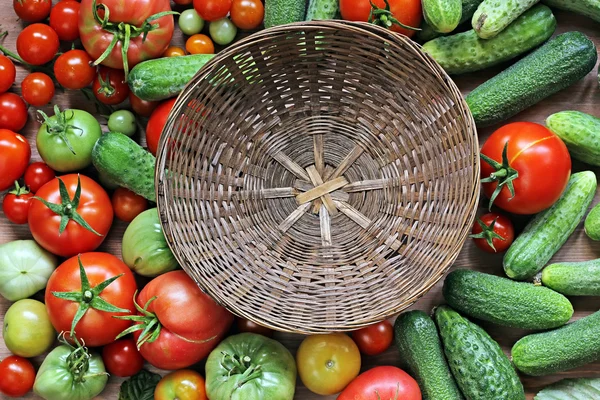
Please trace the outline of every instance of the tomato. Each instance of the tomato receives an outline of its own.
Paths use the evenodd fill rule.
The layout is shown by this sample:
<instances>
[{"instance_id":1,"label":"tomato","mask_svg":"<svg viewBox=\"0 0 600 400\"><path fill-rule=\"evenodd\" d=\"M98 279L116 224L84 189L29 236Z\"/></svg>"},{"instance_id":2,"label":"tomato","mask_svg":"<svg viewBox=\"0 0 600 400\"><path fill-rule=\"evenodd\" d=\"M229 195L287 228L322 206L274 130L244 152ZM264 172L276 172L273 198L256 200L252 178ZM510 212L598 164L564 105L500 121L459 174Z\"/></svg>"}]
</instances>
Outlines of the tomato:
<instances>
[{"instance_id":1,"label":"tomato","mask_svg":"<svg viewBox=\"0 0 600 400\"><path fill-rule=\"evenodd\" d=\"M262 1L258 0L233 0L231 11L231 19L238 28L245 30L249 30L258 28L264 20L264 7Z\"/></svg>"},{"instance_id":2,"label":"tomato","mask_svg":"<svg viewBox=\"0 0 600 400\"><path fill-rule=\"evenodd\" d=\"M233 24L229 18L225 17L215 21L212 21L209 26L209 31L210 35L214 42L220 45L227 45L231 43L235 38L237 34L237 27Z\"/></svg>"},{"instance_id":3,"label":"tomato","mask_svg":"<svg viewBox=\"0 0 600 400\"><path fill-rule=\"evenodd\" d=\"M153 112L148 121L146 129L146 138L148 149L152 154L156 156L160 137L166 123L169 114L177 98L172 99L166 100L159 105Z\"/></svg>"},{"instance_id":4,"label":"tomato","mask_svg":"<svg viewBox=\"0 0 600 400\"><path fill-rule=\"evenodd\" d=\"M421 25L422 13L421 0L389 0L390 9L391 15L401 23L407 26L417 28ZM340 0L339 4L341 16L344 20L368 22L372 7L369 0ZM390 29L395 32L401 33L411 38L417 31L404 28L397 24L393 24ZM384 0L373 0L373 2L379 9L385 9L386 6Z\"/></svg>"},{"instance_id":5,"label":"tomato","mask_svg":"<svg viewBox=\"0 0 600 400\"><path fill-rule=\"evenodd\" d=\"M68 89L81 89L91 84L96 76L96 69L91 65L93 61L89 55L84 50L73 49L61 54L57 59L54 65L54 73L57 80L61 85Z\"/></svg>"},{"instance_id":6,"label":"tomato","mask_svg":"<svg viewBox=\"0 0 600 400\"><path fill-rule=\"evenodd\" d=\"M16 77L16 69L13 62L9 58L5 56L0 54L0 93L4 93L4 92L8 91L14 82Z\"/></svg>"},{"instance_id":7,"label":"tomato","mask_svg":"<svg viewBox=\"0 0 600 400\"><path fill-rule=\"evenodd\" d=\"M194 8L201 17L206 21L212 21L220 19L226 16L229 12L231 8L232 4L232 0L193 0L193 4Z\"/></svg>"},{"instance_id":8,"label":"tomato","mask_svg":"<svg viewBox=\"0 0 600 400\"><path fill-rule=\"evenodd\" d=\"M10 397L24 397L33 387L36 374L33 366L30 361L25 358L12 355L14 356L9 356L0 361L0 375L3 379L0 379L0 393Z\"/></svg>"},{"instance_id":9,"label":"tomato","mask_svg":"<svg viewBox=\"0 0 600 400\"><path fill-rule=\"evenodd\" d=\"M5 195L2 204L3 211L8 220L16 224L23 224L27 223L28 210L32 198L34 194L28 191L26 187L20 187L17 181L15 181L15 188Z\"/></svg>"},{"instance_id":10,"label":"tomato","mask_svg":"<svg viewBox=\"0 0 600 400\"><path fill-rule=\"evenodd\" d=\"M66 260L54 271L49 280L45 294L45 301L52 326L59 332L75 332L75 336L87 346L93 347L105 345L114 341L119 333L130 326L130 321L113 317L129 314L135 310L133 301L137 288L134 276L130 269L118 258L108 253L94 252L80 254ZM75 319L76 315L80 320Z\"/></svg>"},{"instance_id":11,"label":"tomato","mask_svg":"<svg viewBox=\"0 0 600 400\"><path fill-rule=\"evenodd\" d=\"M136 117L132 112L128 110L122 109L123 110L118 110L112 113L109 117L107 124L108 127L111 132L119 132L125 135L130 137L134 135L137 129Z\"/></svg>"},{"instance_id":12,"label":"tomato","mask_svg":"<svg viewBox=\"0 0 600 400\"><path fill-rule=\"evenodd\" d=\"M45 249L59 256L68 257L81 253L95 250L104 240L112 223L113 213L110 199L102 187L91 179L83 175L69 174L52 180L40 188L30 206L28 217L29 226L34 239ZM60 182L64 183L69 198L62 198L59 189ZM72 199L78 187L82 190L79 199ZM66 227L61 229L61 218L66 218L67 222ZM50 209L43 201L51 205L57 212ZM86 225L94 231L86 229Z\"/></svg>"},{"instance_id":13,"label":"tomato","mask_svg":"<svg viewBox=\"0 0 600 400\"><path fill-rule=\"evenodd\" d=\"M129 93L129 87L125 78L124 71L101 66L94 79L92 87L95 97L101 102L108 105L115 105L127 100Z\"/></svg>"},{"instance_id":14,"label":"tomato","mask_svg":"<svg viewBox=\"0 0 600 400\"><path fill-rule=\"evenodd\" d=\"M196 9L191 8L183 11L179 17L178 22L181 31L186 35L190 36L201 32L204 27L204 21L195 10Z\"/></svg>"},{"instance_id":15,"label":"tomato","mask_svg":"<svg viewBox=\"0 0 600 400\"><path fill-rule=\"evenodd\" d=\"M38 22L43 20L50 14L52 5L52 0L13 0L13 7L15 12L20 19L26 22Z\"/></svg>"},{"instance_id":16,"label":"tomato","mask_svg":"<svg viewBox=\"0 0 600 400\"><path fill-rule=\"evenodd\" d=\"M73 41L79 38L79 30L78 23L80 6L79 2L71 0L63 1L56 4L51 10L49 24L56 32L60 40L67 41Z\"/></svg>"},{"instance_id":17,"label":"tomato","mask_svg":"<svg viewBox=\"0 0 600 400\"><path fill-rule=\"evenodd\" d=\"M508 249L514 240L514 228L512 223L508 217L498 213L487 213L480 218L474 223L470 237L474 239L474 243L481 249L489 253L493 253L502 252Z\"/></svg>"},{"instance_id":18,"label":"tomato","mask_svg":"<svg viewBox=\"0 0 600 400\"><path fill-rule=\"evenodd\" d=\"M272 337L275 332L271 329L244 318L238 317L237 320L237 327L240 332L248 332L253 333L260 334L267 337Z\"/></svg>"},{"instance_id":19,"label":"tomato","mask_svg":"<svg viewBox=\"0 0 600 400\"><path fill-rule=\"evenodd\" d=\"M143 368L144 360L137 348L134 340L130 338L125 339L121 339L109 344L105 345L102 351L102 358L106 368L109 373L120 377L127 377L135 375Z\"/></svg>"},{"instance_id":20,"label":"tomato","mask_svg":"<svg viewBox=\"0 0 600 400\"><path fill-rule=\"evenodd\" d=\"M302 382L308 389L317 394L324 395L330 395L340 392L359 374L361 363L360 353L358 347L348 335L341 333L332 333L334 334L314 335L306 337L301 344L297 352L296 357L298 372Z\"/></svg>"},{"instance_id":21,"label":"tomato","mask_svg":"<svg viewBox=\"0 0 600 400\"><path fill-rule=\"evenodd\" d=\"M509 212L517 214L534 214L548 208L556 202L566 187L570 176L571 168L571 160L567 147L561 139L545 127L536 123L526 122L517 122L503 126L492 134L484 144L481 150L481 173L484 194L490 199L490 208L493 204ZM502 155L506 148L506 156ZM510 192L514 187L514 194Z\"/></svg>"},{"instance_id":22,"label":"tomato","mask_svg":"<svg viewBox=\"0 0 600 400\"><path fill-rule=\"evenodd\" d=\"M165 57L173 57L182 56L186 55L186 51L182 48L177 46L169 46L165 51L162 56Z\"/></svg>"},{"instance_id":23,"label":"tomato","mask_svg":"<svg viewBox=\"0 0 600 400\"><path fill-rule=\"evenodd\" d=\"M27 106L23 99L14 93L7 92L0 94L0 129L11 130L17 132L24 128L28 119L28 115Z\"/></svg>"},{"instance_id":24,"label":"tomato","mask_svg":"<svg viewBox=\"0 0 600 400\"><path fill-rule=\"evenodd\" d=\"M56 337L56 333L50 321L46 306L40 301L26 298L13 303L7 311L4 317L3 332L4 341L7 349L16 355L29 358L38 356L46 352L51 347L54 342ZM29 278L34 277L30 273Z\"/></svg>"},{"instance_id":25,"label":"tomato","mask_svg":"<svg viewBox=\"0 0 600 400\"><path fill-rule=\"evenodd\" d=\"M31 150L28 142L23 136L7 129L0 129L0 192L13 186L15 181L19 179L23 175L31 157Z\"/></svg>"},{"instance_id":26,"label":"tomato","mask_svg":"<svg viewBox=\"0 0 600 400\"><path fill-rule=\"evenodd\" d=\"M53 98L55 91L55 87L51 77L44 73L40 72L33 72L25 77L21 83L22 96L25 101L31 105L38 107L48 104Z\"/></svg>"},{"instance_id":27,"label":"tomato","mask_svg":"<svg viewBox=\"0 0 600 400\"><path fill-rule=\"evenodd\" d=\"M126 222L131 222L135 217L148 208L148 201L144 198L125 188L120 187L113 192L112 199L112 204L115 215L119 219Z\"/></svg>"},{"instance_id":28,"label":"tomato","mask_svg":"<svg viewBox=\"0 0 600 400\"><path fill-rule=\"evenodd\" d=\"M215 51L214 44L210 37L204 34L195 34L188 38L185 45L186 49L189 54L214 54Z\"/></svg>"},{"instance_id":29,"label":"tomato","mask_svg":"<svg viewBox=\"0 0 600 400\"><path fill-rule=\"evenodd\" d=\"M42 65L51 61L59 50L59 38L55 31L48 25L40 23L35 23L24 28L18 35L16 43L17 51L20 57L26 62L33 65Z\"/></svg>"},{"instance_id":30,"label":"tomato","mask_svg":"<svg viewBox=\"0 0 600 400\"><path fill-rule=\"evenodd\" d=\"M385 320L380 322L360 329L356 331L352 332L352 337L356 343L359 349L363 354L370 355L378 355L388 349L393 340L393 326L389 321Z\"/></svg>"},{"instance_id":31,"label":"tomato","mask_svg":"<svg viewBox=\"0 0 600 400\"><path fill-rule=\"evenodd\" d=\"M200 374L195 371L187 369L183 369L168 374L161 379L155 389L154 396L154 400L208 400L205 388L205 380Z\"/></svg>"},{"instance_id":32,"label":"tomato","mask_svg":"<svg viewBox=\"0 0 600 400\"><path fill-rule=\"evenodd\" d=\"M38 191L43 185L55 178L55 172L46 164L42 162L34 162L27 167L25 171L24 178L25 185L34 193Z\"/></svg>"},{"instance_id":33,"label":"tomato","mask_svg":"<svg viewBox=\"0 0 600 400\"><path fill-rule=\"evenodd\" d=\"M175 4L180 5L188 5L192 4L193 0L173 0Z\"/></svg>"},{"instance_id":34,"label":"tomato","mask_svg":"<svg viewBox=\"0 0 600 400\"><path fill-rule=\"evenodd\" d=\"M151 101L143 100L136 96L131 92L129 94L129 101L134 112L139 115L146 117L150 116L159 104L159 102L155 101Z\"/></svg>"},{"instance_id":35,"label":"tomato","mask_svg":"<svg viewBox=\"0 0 600 400\"><path fill-rule=\"evenodd\" d=\"M364 372L351 382L337 398L337 400L380 400L384 399L421 400L422 396L418 383L408 374L404 371L394 366L379 366Z\"/></svg>"}]
</instances>

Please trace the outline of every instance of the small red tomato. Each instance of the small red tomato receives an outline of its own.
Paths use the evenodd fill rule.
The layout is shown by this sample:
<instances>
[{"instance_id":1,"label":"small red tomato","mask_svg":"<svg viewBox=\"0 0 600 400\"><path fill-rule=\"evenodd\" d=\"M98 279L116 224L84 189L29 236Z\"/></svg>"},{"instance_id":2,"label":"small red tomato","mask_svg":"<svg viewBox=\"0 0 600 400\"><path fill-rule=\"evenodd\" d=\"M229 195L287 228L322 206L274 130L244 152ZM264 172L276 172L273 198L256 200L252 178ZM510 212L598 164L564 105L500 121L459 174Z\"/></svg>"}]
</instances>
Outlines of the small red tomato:
<instances>
[{"instance_id":1,"label":"small red tomato","mask_svg":"<svg viewBox=\"0 0 600 400\"><path fill-rule=\"evenodd\" d=\"M393 329L392 325L389 321L385 320L380 322L352 332L352 337L356 343L359 349L363 354L370 355L376 355L381 353L388 349L393 340Z\"/></svg>"},{"instance_id":2,"label":"small red tomato","mask_svg":"<svg viewBox=\"0 0 600 400\"><path fill-rule=\"evenodd\" d=\"M178 5L188 5L192 4L193 0L174 0L174 3Z\"/></svg>"},{"instance_id":3,"label":"small red tomato","mask_svg":"<svg viewBox=\"0 0 600 400\"><path fill-rule=\"evenodd\" d=\"M31 157L31 150L28 142L23 136L7 129L0 129L0 191L7 189L14 185L14 182L20 178L26 169Z\"/></svg>"},{"instance_id":4,"label":"small red tomato","mask_svg":"<svg viewBox=\"0 0 600 400\"><path fill-rule=\"evenodd\" d=\"M247 332L259 334L264 335L262 336L272 337L275 332L271 329L244 318L238 317L236 322L239 332Z\"/></svg>"},{"instance_id":5,"label":"small red tomato","mask_svg":"<svg viewBox=\"0 0 600 400\"><path fill-rule=\"evenodd\" d=\"M7 57L3 55L0 55L0 93L4 93L4 92L8 91L14 82L16 77L16 69L13 62Z\"/></svg>"},{"instance_id":6,"label":"small red tomato","mask_svg":"<svg viewBox=\"0 0 600 400\"><path fill-rule=\"evenodd\" d=\"M129 87L125 79L125 75L123 70L119 70L103 66L101 66L93 81L92 88L95 97L101 102L108 105L116 105L126 100L130 92Z\"/></svg>"},{"instance_id":7,"label":"small red tomato","mask_svg":"<svg viewBox=\"0 0 600 400\"><path fill-rule=\"evenodd\" d=\"M29 191L26 187L19 186L18 182L15 182L15 188L5 195L2 204L2 209L8 220L16 224L23 224L27 223L29 206L32 198L35 195Z\"/></svg>"},{"instance_id":8,"label":"small red tomato","mask_svg":"<svg viewBox=\"0 0 600 400\"><path fill-rule=\"evenodd\" d=\"M129 101L132 108L135 113L141 116L149 117L159 104L159 102L155 101L151 101L143 100L136 96L130 90L129 97Z\"/></svg>"},{"instance_id":9,"label":"small red tomato","mask_svg":"<svg viewBox=\"0 0 600 400\"><path fill-rule=\"evenodd\" d=\"M161 134L168 118L168 116L177 98L172 99L166 100L159 105L153 112L148 121L146 129L146 137L148 149L153 155L156 155Z\"/></svg>"},{"instance_id":10,"label":"small red tomato","mask_svg":"<svg viewBox=\"0 0 600 400\"><path fill-rule=\"evenodd\" d=\"M193 4L194 8L199 15L206 21L214 21L223 18L228 14L231 9L232 4L232 0L193 0Z\"/></svg>"},{"instance_id":11,"label":"small red tomato","mask_svg":"<svg viewBox=\"0 0 600 400\"><path fill-rule=\"evenodd\" d=\"M144 364L144 360L137 348L135 341L130 338L118 340L103 347L102 356L103 361L108 372L112 375L123 377L128 377L137 374L142 368Z\"/></svg>"},{"instance_id":12,"label":"small red tomato","mask_svg":"<svg viewBox=\"0 0 600 400\"><path fill-rule=\"evenodd\" d=\"M0 393L10 397L24 397L33 387L35 376L35 371L33 366L30 361L22 357L13 355L4 358L0 363Z\"/></svg>"},{"instance_id":13,"label":"small red tomato","mask_svg":"<svg viewBox=\"0 0 600 400\"><path fill-rule=\"evenodd\" d=\"M24 178L25 184L31 192L35 193L46 183L50 181L55 178L55 172L46 164L42 162L34 162L27 167L25 171Z\"/></svg>"},{"instance_id":14,"label":"small red tomato","mask_svg":"<svg viewBox=\"0 0 600 400\"><path fill-rule=\"evenodd\" d=\"M76 1L70 0L62 1L56 4L51 10L49 22L50 26L55 30L60 40L65 41L73 41L79 38L79 31L78 24L80 4Z\"/></svg>"},{"instance_id":15,"label":"small red tomato","mask_svg":"<svg viewBox=\"0 0 600 400\"><path fill-rule=\"evenodd\" d=\"M472 229L472 234L470 237L474 239L474 243L481 249L489 253L493 253L502 252L508 249L514 240L514 228L512 223L508 217L498 213L489 213L484 215L475 222Z\"/></svg>"},{"instance_id":16,"label":"small red tomato","mask_svg":"<svg viewBox=\"0 0 600 400\"><path fill-rule=\"evenodd\" d=\"M245 30L249 30L257 28L263 22L264 14L264 7L261 0L233 0L231 11L231 21L239 28Z\"/></svg>"},{"instance_id":17,"label":"small red tomato","mask_svg":"<svg viewBox=\"0 0 600 400\"><path fill-rule=\"evenodd\" d=\"M31 105L36 107L40 107L49 103L53 98L55 91L55 87L53 81L47 74L40 72L33 72L25 77L21 83L22 95L24 100Z\"/></svg>"},{"instance_id":18,"label":"small red tomato","mask_svg":"<svg viewBox=\"0 0 600 400\"><path fill-rule=\"evenodd\" d=\"M35 23L24 28L19 34L17 38L16 45L18 54L26 62L33 65L42 65L51 61L59 50L59 38L55 31L48 25L40 23Z\"/></svg>"},{"instance_id":19,"label":"small red tomato","mask_svg":"<svg viewBox=\"0 0 600 400\"><path fill-rule=\"evenodd\" d=\"M8 129L17 132L24 128L28 119L27 105L22 98L15 94L10 92L0 94L0 129Z\"/></svg>"},{"instance_id":20,"label":"small red tomato","mask_svg":"<svg viewBox=\"0 0 600 400\"><path fill-rule=\"evenodd\" d=\"M182 56L186 55L186 51L182 48L177 46L169 46L165 51L162 56L165 57L171 57Z\"/></svg>"},{"instance_id":21,"label":"small red tomato","mask_svg":"<svg viewBox=\"0 0 600 400\"><path fill-rule=\"evenodd\" d=\"M89 55L84 50L73 49L75 50L69 50L58 57L54 65L54 73L57 80L61 85L68 89L81 89L91 84L96 76L96 68L91 65L93 61Z\"/></svg>"},{"instance_id":22,"label":"small red tomato","mask_svg":"<svg viewBox=\"0 0 600 400\"><path fill-rule=\"evenodd\" d=\"M24 21L29 23L42 21L48 16L51 11L52 4L51 0L13 0L13 7L15 12L20 19Z\"/></svg>"},{"instance_id":23,"label":"small red tomato","mask_svg":"<svg viewBox=\"0 0 600 400\"><path fill-rule=\"evenodd\" d=\"M125 222L130 222L138 215L148 208L148 201L143 197L125 188L121 187L115 190L111 199L115 216L119 219Z\"/></svg>"}]
</instances>

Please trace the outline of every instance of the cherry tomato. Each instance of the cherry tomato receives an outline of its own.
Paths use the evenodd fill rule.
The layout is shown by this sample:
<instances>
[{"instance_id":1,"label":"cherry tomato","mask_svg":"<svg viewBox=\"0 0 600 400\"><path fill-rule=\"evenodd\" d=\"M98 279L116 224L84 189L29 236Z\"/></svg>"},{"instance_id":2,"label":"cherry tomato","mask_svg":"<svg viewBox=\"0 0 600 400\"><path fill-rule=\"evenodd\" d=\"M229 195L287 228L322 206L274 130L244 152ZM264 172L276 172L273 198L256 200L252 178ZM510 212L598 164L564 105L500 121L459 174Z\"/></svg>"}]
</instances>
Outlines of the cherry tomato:
<instances>
[{"instance_id":1,"label":"cherry tomato","mask_svg":"<svg viewBox=\"0 0 600 400\"><path fill-rule=\"evenodd\" d=\"M394 366L379 366L362 373L347 386L342 393L338 396L337 400L374 400L378 399L383 400L422 400L422 394L418 384L411 376L404 371Z\"/></svg>"},{"instance_id":2,"label":"cherry tomato","mask_svg":"<svg viewBox=\"0 0 600 400\"><path fill-rule=\"evenodd\" d=\"M232 5L232 0L193 0L194 8L204 21L212 21L217 20L224 17L228 14L231 9Z\"/></svg>"},{"instance_id":3,"label":"cherry tomato","mask_svg":"<svg viewBox=\"0 0 600 400\"><path fill-rule=\"evenodd\" d=\"M20 178L25 171L29 162L31 155L31 150L28 142L23 136L7 129L0 129L0 191L7 189L14 185L14 182Z\"/></svg>"},{"instance_id":4,"label":"cherry tomato","mask_svg":"<svg viewBox=\"0 0 600 400\"><path fill-rule=\"evenodd\" d=\"M77 1L69 0L65 1L62 1L56 4L51 10L49 24L56 32L60 40L65 41L73 41L79 38L79 31L78 24L80 5Z\"/></svg>"},{"instance_id":5,"label":"cherry tomato","mask_svg":"<svg viewBox=\"0 0 600 400\"><path fill-rule=\"evenodd\" d=\"M0 363L0 386L0 393L10 397L24 397L33 387L36 373L33 366L30 361L25 358L18 356L12 355L3 359Z\"/></svg>"},{"instance_id":6,"label":"cherry tomato","mask_svg":"<svg viewBox=\"0 0 600 400\"><path fill-rule=\"evenodd\" d=\"M29 191L26 187L19 186L18 182L15 182L15 188L5 195L2 204L2 209L8 220L16 224L23 224L27 223L29 206L32 198L35 195Z\"/></svg>"},{"instance_id":7,"label":"cherry tomato","mask_svg":"<svg viewBox=\"0 0 600 400\"><path fill-rule=\"evenodd\" d=\"M162 56L165 57L171 57L182 56L186 55L186 51L182 48L177 46L169 46L165 51Z\"/></svg>"},{"instance_id":8,"label":"cherry tomato","mask_svg":"<svg viewBox=\"0 0 600 400\"><path fill-rule=\"evenodd\" d=\"M205 379L198 373L189 369L182 369L168 374L161 379L156 387L154 394L154 400L208 400L205 388Z\"/></svg>"},{"instance_id":9,"label":"cherry tomato","mask_svg":"<svg viewBox=\"0 0 600 400\"><path fill-rule=\"evenodd\" d=\"M25 77L21 83L21 87L23 99L32 106L40 107L49 103L53 98L55 91L55 87L51 77L44 73L40 72L33 72Z\"/></svg>"},{"instance_id":10,"label":"cherry tomato","mask_svg":"<svg viewBox=\"0 0 600 400\"><path fill-rule=\"evenodd\" d=\"M236 322L239 332L247 332L259 334L264 335L262 336L272 337L274 332L272 329L265 327L254 322L244 318L238 317Z\"/></svg>"},{"instance_id":11,"label":"cherry tomato","mask_svg":"<svg viewBox=\"0 0 600 400\"><path fill-rule=\"evenodd\" d=\"M31 192L35 193L45 184L55 178L55 172L46 164L42 162L34 162L27 167L25 171L24 178L25 184Z\"/></svg>"},{"instance_id":12,"label":"cherry tomato","mask_svg":"<svg viewBox=\"0 0 600 400\"><path fill-rule=\"evenodd\" d=\"M26 22L38 22L44 20L50 14L51 10L52 4L51 0L13 0L13 7L15 12L20 19Z\"/></svg>"},{"instance_id":13,"label":"cherry tomato","mask_svg":"<svg viewBox=\"0 0 600 400\"><path fill-rule=\"evenodd\" d=\"M28 118L27 106L23 99L14 93L7 92L0 95L0 129L6 129L14 131L20 131L26 125Z\"/></svg>"},{"instance_id":14,"label":"cherry tomato","mask_svg":"<svg viewBox=\"0 0 600 400\"><path fill-rule=\"evenodd\" d=\"M17 37L16 45L18 53L25 62L34 65L42 65L51 61L59 50L59 38L55 31L48 25L40 23L35 23L24 28Z\"/></svg>"},{"instance_id":15,"label":"cherry tomato","mask_svg":"<svg viewBox=\"0 0 600 400\"><path fill-rule=\"evenodd\" d=\"M92 88L95 97L101 102L108 105L115 105L127 100L130 91L129 87L125 79L125 75L123 70L119 70L103 66L101 66L93 81Z\"/></svg>"},{"instance_id":16,"label":"cherry tomato","mask_svg":"<svg viewBox=\"0 0 600 400\"><path fill-rule=\"evenodd\" d=\"M186 49L188 53L193 54L214 54L215 51L214 44L210 37L204 34L196 34L189 37L186 42Z\"/></svg>"},{"instance_id":17,"label":"cherry tomato","mask_svg":"<svg viewBox=\"0 0 600 400\"><path fill-rule=\"evenodd\" d=\"M168 118L168 116L175 103L176 99L174 98L162 102L151 115L146 128L146 138L148 149L153 155L156 155L161 134Z\"/></svg>"},{"instance_id":18,"label":"cherry tomato","mask_svg":"<svg viewBox=\"0 0 600 400\"><path fill-rule=\"evenodd\" d=\"M121 339L104 346L102 352L102 358L108 372L112 375L123 377L127 377L135 375L143 368L144 360L137 348L135 341L130 338L125 339Z\"/></svg>"},{"instance_id":19,"label":"cherry tomato","mask_svg":"<svg viewBox=\"0 0 600 400\"><path fill-rule=\"evenodd\" d=\"M474 243L481 249L489 253L493 253L502 252L508 249L514 240L514 228L512 223L508 217L498 213L489 213L484 215L475 222L472 229L472 234L470 237L474 239Z\"/></svg>"},{"instance_id":20,"label":"cherry tomato","mask_svg":"<svg viewBox=\"0 0 600 400\"><path fill-rule=\"evenodd\" d=\"M61 85L68 89L81 89L91 84L96 76L96 68L91 65L93 61L86 51L75 49L73 50L69 50L58 57L54 65L54 73L57 80Z\"/></svg>"},{"instance_id":21,"label":"cherry tomato","mask_svg":"<svg viewBox=\"0 0 600 400\"><path fill-rule=\"evenodd\" d=\"M571 160L567 147L561 139L545 127L536 123L526 122L517 122L503 126L492 134L484 144L481 150L481 177L488 182L483 183L483 191L490 200L490 208L492 203L506 211L517 214L534 214L548 208L556 202L566 187L570 176L571 168ZM514 196L509 189L514 186ZM503 151L506 147L506 157L503 157Z\"/></svg>"},{"instance_id":22,"label":"cherry tomato","mask_svg":"<svg viewBox=\"0 0 600 400\"><path fill-rule=\"evenodd\" d=\"M245 30L255 29L260 26L264 18L264 7L262 1L258 0L233 0L231 11L231 19L238 28Z\"/></svg>"},{"instance_id":23,"label":"cherry tomato","mask_svg":"<svg viewBox=\"0 0 600 400\"><path fill-rule=\"evenodd\" d=\"M112 200L113 209L116 217L121 220L127 222L131 222L135 217L148 208L148 201L144 198L125 188L120 187L113 192Z\"/></svg>"},{"instance_id":24,"label":"cherry tomato","mask_svg":"<svg viewBox=\"0 0 600 400\"><path fill-rule=\"evenodd\" d=\"M359 349L363 354L370 355L378 355L388 349L393 340L393 326L389 321L385 320L380 322L352 332L352 337L356 343Z\"/></svg>"},{"instance_id":25,"label":"cherry tomato","mask_svg":"<svg viewBox=\"0 0 600 400\"><path fill-rule=\"evenodd\" d=\"M417 28L420 26L422 18L422 9L421 0L389 0L390 9L392 16L405 25ZM370 0L340 0L339 4L341 16L344 20L368 22L372 8ZM390 29L395 32L401 33L411 38L416 32L416 31L403 28L395 23ZM373 2L378 8L385 9L385 4L384 0L373 0Z\"/></svg>"},{"instance_id":26,"label":"cherry tomato","mask_svg":"<svg viewBox=\"0 0 600 400\"><path fill-rule=\"evenodd\" d=\"M13 62L7 57L3 55L0 55L0 93L4 93L4 92L8 91L14 82L16 77L16 69Z\"/></svg>"},{"instance_id":27,"label":"cherry tomato","mask_svg":"<svg viewBox=\"0 0 600 400\"><path fill-rule=\"evenodd\" d=\"M160 103L157 101L151 101L143 100L136 96L130 90L129 97L129 101L132 108L135 113L141 116L149 117L156 108Z\"/></svg>"},{"instance_id":28,"label":"cherry tomato","mask_svg":"<svg viewBox=\"0 0 600 400\"><path fill-rule=\"evenodd\" d=\"M193 0L174 0L174 3L178 5L188 5L192 4Z\"/></svg>"}]
</instances>

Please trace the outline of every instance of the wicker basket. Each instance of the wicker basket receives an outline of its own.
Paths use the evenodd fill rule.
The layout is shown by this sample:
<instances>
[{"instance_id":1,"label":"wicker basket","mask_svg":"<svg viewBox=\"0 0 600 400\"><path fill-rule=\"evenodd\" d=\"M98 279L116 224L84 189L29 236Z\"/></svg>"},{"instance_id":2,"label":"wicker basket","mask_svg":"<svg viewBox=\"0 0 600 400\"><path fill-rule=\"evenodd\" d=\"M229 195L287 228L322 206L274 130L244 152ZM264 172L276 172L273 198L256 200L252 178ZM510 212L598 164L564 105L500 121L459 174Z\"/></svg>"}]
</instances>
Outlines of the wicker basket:
<instances>
[{"instance_id":1,"label":"wicker basket","mask_svg":"<svg viewBox=\"0 0 600 400\"><path fill-rule=\"evenodd\" d=\"M156 172L158 207L166 237L180 264L201 288L234 313L276 330L307 333L353 330L394 315L412 304L439 280L456 258L474 218L479 189L478 148L475 125L460 92L439 66L407 38L369 24L327 21L294 24L264 30L240 41L220 53L199 72L177 100L161 139Z\"/></svg>"}]
</instances>

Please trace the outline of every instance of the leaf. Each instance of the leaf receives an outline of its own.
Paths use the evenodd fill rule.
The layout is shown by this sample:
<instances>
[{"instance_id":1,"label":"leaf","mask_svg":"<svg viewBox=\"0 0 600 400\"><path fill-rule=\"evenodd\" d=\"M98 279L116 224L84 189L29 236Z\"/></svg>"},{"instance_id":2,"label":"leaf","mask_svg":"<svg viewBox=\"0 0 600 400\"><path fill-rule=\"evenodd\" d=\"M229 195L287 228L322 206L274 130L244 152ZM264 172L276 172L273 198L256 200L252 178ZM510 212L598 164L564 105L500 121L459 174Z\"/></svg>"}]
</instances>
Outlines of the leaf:
<instances>
[{"instance_id":1,"label":"leaf","mask_svg":"<svg viewBox=\"0 0 600 400\"><path fill-rule=\"evenodd\" d=\"M143 369L137 374L123 382L120 389L118 400L154 400L154 390L161 378L161 376Z\"/></svg>"},{"instance_id":2,"label":"leaf","mask_svg":"<svg viewBox=\"0 0 600 400\"><path fill-rule=\"evenodd\" d=\"M576 379L565 379L548 386L543 389L535 396L534 400L570 400L593 399L600 399L600 378L580 378Z\"/></svg>"}]
</instances>

